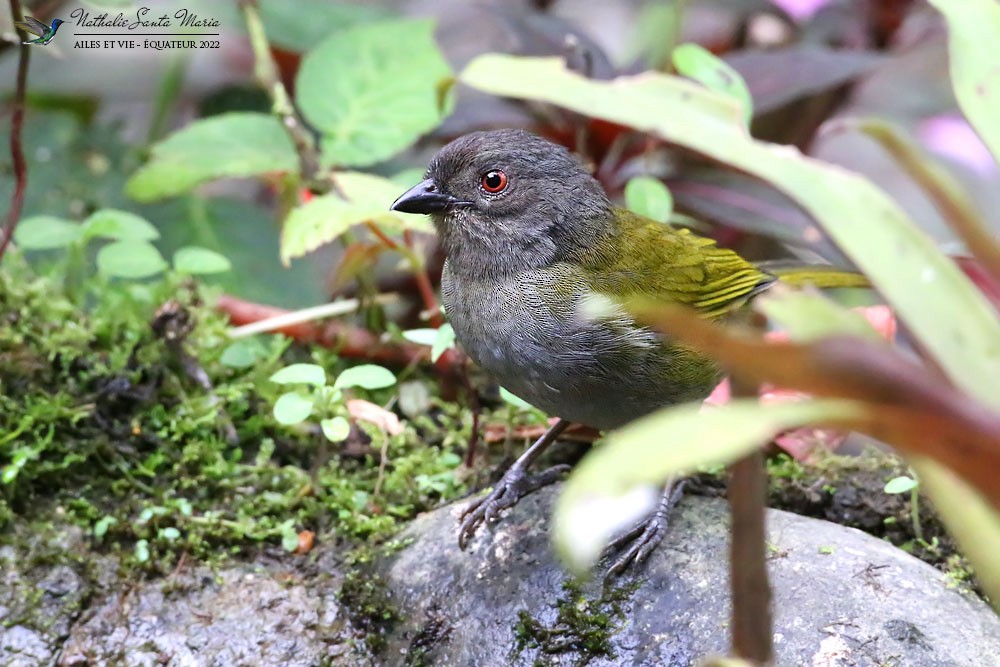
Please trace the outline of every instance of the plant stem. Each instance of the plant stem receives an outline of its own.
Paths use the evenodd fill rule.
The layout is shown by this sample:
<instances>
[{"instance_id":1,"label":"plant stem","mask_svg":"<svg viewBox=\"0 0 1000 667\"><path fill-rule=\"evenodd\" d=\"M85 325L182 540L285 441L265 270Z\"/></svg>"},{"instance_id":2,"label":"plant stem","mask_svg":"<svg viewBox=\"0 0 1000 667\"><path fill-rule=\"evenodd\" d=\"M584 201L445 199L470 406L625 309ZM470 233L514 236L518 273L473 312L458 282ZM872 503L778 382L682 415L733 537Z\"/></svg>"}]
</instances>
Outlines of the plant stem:
<instances>
[{"instance_id":1,"label":"plant stem","mask_svg":"<svg viewBox=\"0 0 1000 667\"><path fill-rule=\"evenodd\" d=\"M13 110L9 141L15 178L15 185L6 219L0 240L0 260L1 260L12 238L22 212L27 184L27 166L22 147L22 132L25 110L26 85L31 46L22 43L19 48L19 57L16 78L16 86L13 104ZM23 15L20 0L10 0L9 4L13 20L20 20ZM27 38L21 30L16 31L22 37L22 41Z\"/></svg>"}]
</instances>

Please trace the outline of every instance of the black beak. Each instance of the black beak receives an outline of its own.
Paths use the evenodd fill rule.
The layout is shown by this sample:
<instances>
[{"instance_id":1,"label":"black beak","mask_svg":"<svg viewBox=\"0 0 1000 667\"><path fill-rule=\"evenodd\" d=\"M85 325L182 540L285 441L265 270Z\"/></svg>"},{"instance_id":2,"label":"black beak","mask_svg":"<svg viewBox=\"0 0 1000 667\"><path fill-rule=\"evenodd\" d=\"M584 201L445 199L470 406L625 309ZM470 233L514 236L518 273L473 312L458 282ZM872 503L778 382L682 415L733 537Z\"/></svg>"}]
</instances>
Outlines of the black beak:
<instances>
[{"instance_id":1,"label":"black beak","mask_svg":"<svg viewBox=\"0 0 1000 667\"><path fill-rule=\"evenodd\" d=\"M448 194L439 192L433 179L426 179L404 193L390 206L390 210L406 213L425 214L430 214L443 212L453 205L466 203Z\"/></svg>"}]
</instances>

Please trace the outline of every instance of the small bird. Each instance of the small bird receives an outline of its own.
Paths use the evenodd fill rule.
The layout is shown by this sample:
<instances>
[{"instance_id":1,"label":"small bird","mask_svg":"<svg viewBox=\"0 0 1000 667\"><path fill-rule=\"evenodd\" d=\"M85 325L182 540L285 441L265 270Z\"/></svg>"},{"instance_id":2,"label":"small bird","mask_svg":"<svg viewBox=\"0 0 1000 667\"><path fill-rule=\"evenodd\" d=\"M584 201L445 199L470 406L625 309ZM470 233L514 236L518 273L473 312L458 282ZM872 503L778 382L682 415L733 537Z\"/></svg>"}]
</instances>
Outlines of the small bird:
<instances>
[{"instance_id":1,"label":"small bird","mask_svg":"<svg viewBox=\"0 0 1000 667\"><path fill-rule=\"evenodd\" d=\"M725 317L778 281L778 276L717 245L714 241L614 206L597 180L564 148L520 129L469 133L444 146L431 161L424 180L400 196L391 206L393 210L431 215L446 256L442 279L442 301L459 343L469 356L509 391L560 419L509 468L490 494L473 502L463 513L458 543L463 549L482 523L497 521L500 511L561 476L564 465L529 476L528 467L573 422L600 429L613 429L664 406L706 398L721 379L721 371L712 360L635 322L621 307L594 317L596 303L643 296L688 306L713 320ZM680 484L668 484L655 515L611 546L632 545L610 568L614 573L646 558L664 534L669 511L680 496ZM806 268L784 272L781 277L800 284L812 278L818 287L865 285L861 275Z\"/></svg>"},{"instance_id":2,"label":"small bird","mask_svg":"<svg viewBox=\"0 0 1000 667\"><path fill-rule=\"evenodd\" d=\"M52 20L51 26L47 26L42 22L30 16L25 16L23 21L16 21L15 25L26 32L37 35L38 39L24 41L23 44L46 45L53 39L59 27L64 21L57 18Z\"/></svg>"}]
</instances>

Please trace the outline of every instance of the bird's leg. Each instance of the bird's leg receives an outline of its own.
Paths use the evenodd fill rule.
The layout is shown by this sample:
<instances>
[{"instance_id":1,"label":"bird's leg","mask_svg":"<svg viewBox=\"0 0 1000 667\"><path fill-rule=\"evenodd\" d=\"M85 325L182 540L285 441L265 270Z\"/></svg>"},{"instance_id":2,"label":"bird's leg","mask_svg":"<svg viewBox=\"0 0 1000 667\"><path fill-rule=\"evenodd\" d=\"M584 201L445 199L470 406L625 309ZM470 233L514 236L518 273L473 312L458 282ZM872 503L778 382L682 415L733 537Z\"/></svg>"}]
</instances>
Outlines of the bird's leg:
<instances>
[{"instance_id":1,"label":"bird's leg","mask_svg":"<svg viewBox=\"0 0 1000 667\"><path fill-rule=\"evenodd\" d=\"M622 573L633 563L637 565L645 560L662 540L666 532L670 514L683 495L685 480L672 478L665 483L662 495L654 513L626 533L612 541L606 549L606 553L613 553L629 544L627 550L618 557L607 571L608 576L616 576Z\"/></svg>"},{"instance_id":2,"label":"bird's leg","mask_svg":"<svg viewBox=\"0 0 1000 667\"><path fill-rule=\"evenodd\" d=\"M463 512L460 518L459 546L463 551L482 523L493 523L498 519L500 511L513 506L523 497L558 480L570 467L566 465L557 465L535 475L527 475L528 468L566 429L571 423L562 419L553 425L520 456L508 469L489 494L472 502Z\"/></svg>"}]
</instances>

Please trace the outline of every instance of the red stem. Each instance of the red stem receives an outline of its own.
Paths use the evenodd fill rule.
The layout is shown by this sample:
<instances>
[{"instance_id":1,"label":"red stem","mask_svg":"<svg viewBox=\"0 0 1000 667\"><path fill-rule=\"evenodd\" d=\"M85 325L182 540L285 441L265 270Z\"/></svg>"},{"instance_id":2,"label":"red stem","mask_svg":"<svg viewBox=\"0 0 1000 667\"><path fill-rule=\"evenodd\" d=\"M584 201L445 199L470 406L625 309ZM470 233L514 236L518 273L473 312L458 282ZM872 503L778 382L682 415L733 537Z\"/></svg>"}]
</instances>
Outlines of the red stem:
<instances>
[{"instance_id":1,"label":"red stem","mask_svg":"<svg viewBox=\"0 0 1000 667\"><path fill-rule=\"evenodd\" d=\"M0 241L0 260L1 260L12 238L22 212L27 184L27 167L23 152L22 141L22 131L25 108L26 84L31 45L21 44L20 48L10 136L10 146L15 179L15 186ZM19 0L10 0L11 15L18 21L23 15ZM18 34L22 36L22 41L27 38L23 36L23 31L18 30Z\"/></svg>"}]
</instances>

